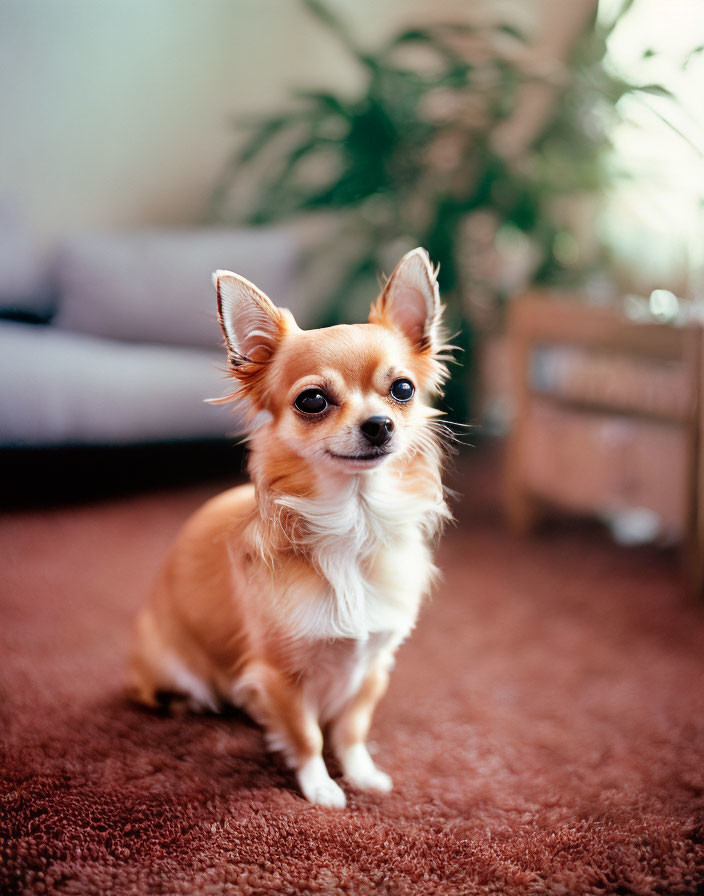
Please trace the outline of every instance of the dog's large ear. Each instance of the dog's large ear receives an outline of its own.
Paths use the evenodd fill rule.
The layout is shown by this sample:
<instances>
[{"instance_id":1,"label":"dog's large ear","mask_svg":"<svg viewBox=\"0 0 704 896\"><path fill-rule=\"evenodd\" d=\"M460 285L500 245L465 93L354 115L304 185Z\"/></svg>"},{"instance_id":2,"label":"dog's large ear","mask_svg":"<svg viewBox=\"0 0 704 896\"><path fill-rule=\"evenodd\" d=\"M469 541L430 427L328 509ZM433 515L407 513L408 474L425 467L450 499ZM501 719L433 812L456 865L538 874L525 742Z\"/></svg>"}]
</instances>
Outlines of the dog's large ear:
<instances>
[{"instance_id":1,"label":"dog's large ear","mask_svg":"<svg viewBox=\"0 0 704 896\"><path fill-rule=\"evenodd\" d=\"M405 255L397 265L379 297L370 309L369 322L390 326L402 332L419 351L437 351L439 346L442 307L440 303L436 274L431 265L427 252L421 248L416 248Z\"/></svg>"},{"instance_id":2,"label":"dog's large ear","mask_svg":"<svg viewBox=\"0 0 704 896\"><path fill-rule=\"evenodd\" d=\"M263 366L273 355L286 329L286 318L283 312L273 304L269 298L246 279L230 271L218 270L211 276L217 292L218 316L227 344L229 359L234 368L250 365Z\"/></svg>"}]
</instances>

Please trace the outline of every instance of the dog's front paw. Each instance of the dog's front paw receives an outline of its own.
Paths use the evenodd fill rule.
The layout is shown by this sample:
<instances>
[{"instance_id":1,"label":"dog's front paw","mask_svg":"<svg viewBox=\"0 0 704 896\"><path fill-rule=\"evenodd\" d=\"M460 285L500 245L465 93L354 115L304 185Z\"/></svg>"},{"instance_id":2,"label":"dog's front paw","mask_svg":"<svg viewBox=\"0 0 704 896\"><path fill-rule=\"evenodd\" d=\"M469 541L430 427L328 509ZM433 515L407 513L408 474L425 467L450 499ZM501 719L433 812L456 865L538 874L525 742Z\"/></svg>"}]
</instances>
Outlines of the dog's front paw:
<instances>
[{"instance_id":1,"label":"dog's front paw","mask_svg":"<svg viewBox=\"0 0 704 896\"><path fill-rule=\"evenodd\" d=\"M304 764L297 772L297 778L302 792L306 799L312 803L325 807L334 808L343 808L347 805L344 792L329 776L322 757L315 757Z\"/></svg>"},{"instance_id":2,"label":"dog's front paw","mask_svg":"<svg viewBox=\"0 0 704 896\"><path fill-rule=\"evenodd\" d=\"M393 784L391 777L387 774L376 768L373 769L363 774L347 777L352 785L360 789L377 791L387 793L392 790Z\"/></svg>"},{"instance_id":3,"label":"dog's front paw","mask_svg":"<svg viewBox=\"0 0 704 896\"><path fill-rule=\"evenodd\" d=\"M369 789L384 792L389 792L393 786L391 777L375 766L364 744L355 744L347 750L341 758L344 776L354 786L360 789Z\"/></svg>"}]
</instances>

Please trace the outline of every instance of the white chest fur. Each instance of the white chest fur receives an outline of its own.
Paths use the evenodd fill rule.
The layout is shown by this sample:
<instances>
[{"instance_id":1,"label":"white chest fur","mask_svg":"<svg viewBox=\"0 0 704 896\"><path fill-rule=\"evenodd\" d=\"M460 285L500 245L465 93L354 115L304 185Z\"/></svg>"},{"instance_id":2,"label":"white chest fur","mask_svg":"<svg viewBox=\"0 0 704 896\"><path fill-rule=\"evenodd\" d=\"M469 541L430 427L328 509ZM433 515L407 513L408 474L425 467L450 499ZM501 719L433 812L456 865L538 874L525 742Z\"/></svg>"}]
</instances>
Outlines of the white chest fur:
<instances>
[{"instance_id":1,"label":"white chest fur","mask_svg":"<svg viewBox=\"0 0 704 896\"><path fill-rule=\"evenodd\" d=\"M414 625L421 596L428 586L433 570L424 532L444 510L442 502L435 503L400 490L393 474L382 469L343 480L321 491L327 497L314 499L284 498L278 502L297 514L303 522L302 542L322 577L323 586L318 594L287 591L285 599L298 635L314 639L349 638L365 640L373 633L393 632L403 638Z\"/></svg>"}]
</instances>

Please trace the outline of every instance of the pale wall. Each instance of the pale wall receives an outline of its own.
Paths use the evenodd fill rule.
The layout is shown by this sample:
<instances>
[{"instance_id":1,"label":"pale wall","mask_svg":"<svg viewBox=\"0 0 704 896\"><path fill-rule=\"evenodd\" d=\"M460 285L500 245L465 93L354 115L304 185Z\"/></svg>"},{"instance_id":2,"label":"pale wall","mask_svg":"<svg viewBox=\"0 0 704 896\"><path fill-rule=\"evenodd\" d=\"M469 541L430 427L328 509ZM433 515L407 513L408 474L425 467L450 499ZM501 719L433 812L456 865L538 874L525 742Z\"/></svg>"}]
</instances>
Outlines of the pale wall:
<instances>
[{"instance_id":1,"label":"pale wall","mask_svg":"<svg viewBox=\"0 0 704 896\"><path fill-rule=\"evenodd\" d=\"M293 84L354 86L356 73L336 45L294 0L37 0L4 0L0 9L0 197L15 196L35 239L47 248L63 233L85 229L164 223L183 224L197 220L234 138L229 122L238 115L277 107ZM428 0L330 0L332 7L347 17L362 40L373 42L403 22L429 16ZM491 2L491 12L512 6L527 28L548 43L565 4L562 0L528 0L519 4ZM476 14L481 5L460 0L434 0L432 16L456 19ZM592 6L592 0L575 0L575 7Z\"/></svg>"}]
</instances>

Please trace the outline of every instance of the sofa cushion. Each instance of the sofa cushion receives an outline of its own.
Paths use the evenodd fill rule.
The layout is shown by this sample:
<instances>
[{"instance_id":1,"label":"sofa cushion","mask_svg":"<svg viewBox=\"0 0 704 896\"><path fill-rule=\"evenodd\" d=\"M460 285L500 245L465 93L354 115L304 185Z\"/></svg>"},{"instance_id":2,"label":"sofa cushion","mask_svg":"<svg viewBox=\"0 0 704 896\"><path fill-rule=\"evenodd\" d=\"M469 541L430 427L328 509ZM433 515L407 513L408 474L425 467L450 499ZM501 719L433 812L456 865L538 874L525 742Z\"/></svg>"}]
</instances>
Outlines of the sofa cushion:
<instances>
[{"instance_id":1,"label":"sofa cushion","mask_svg":"<svg viewBox=\"0 0 704 896\"><path fill-rule=\"evenodd\" d=\"M59 331L55 327L1 322L0 335L0 446L26 446L83 444L123 444L175 439L224 437L238 434L242 426L233 408L207 405L203 399L225 395L229 387L223 371L223 353L199 349L121 342Z\"/></svg>"},{"instance_id":2,"label":"sofa cushion","mask_svg":"<svg viewBox=\"0 0 704 896\"><path fill-rule=\"evenodd\" d=\"M51 313L51 296L46 274L45 265L30 238L15 205L11 200L4 198L0 200L0 315L17 315L40 319L46 319Z\"/></svg>"},{"instance_id":3,"label":"sofa cushion","mask_svg":"<svg viewBox=\"0 0 704 896\"><path fill-rule=\"evenodd\" d=\"M241 274L267 292L277 304L289 307L294 300L293 288L296 253L292 241L284 232L272 230L157 230L75 236L57 249L53 267L59 298L55 325L63 329L123 340L214 348L222 344L210 274L217 269L229 269Z\"/></svg>"}]
</instances>

